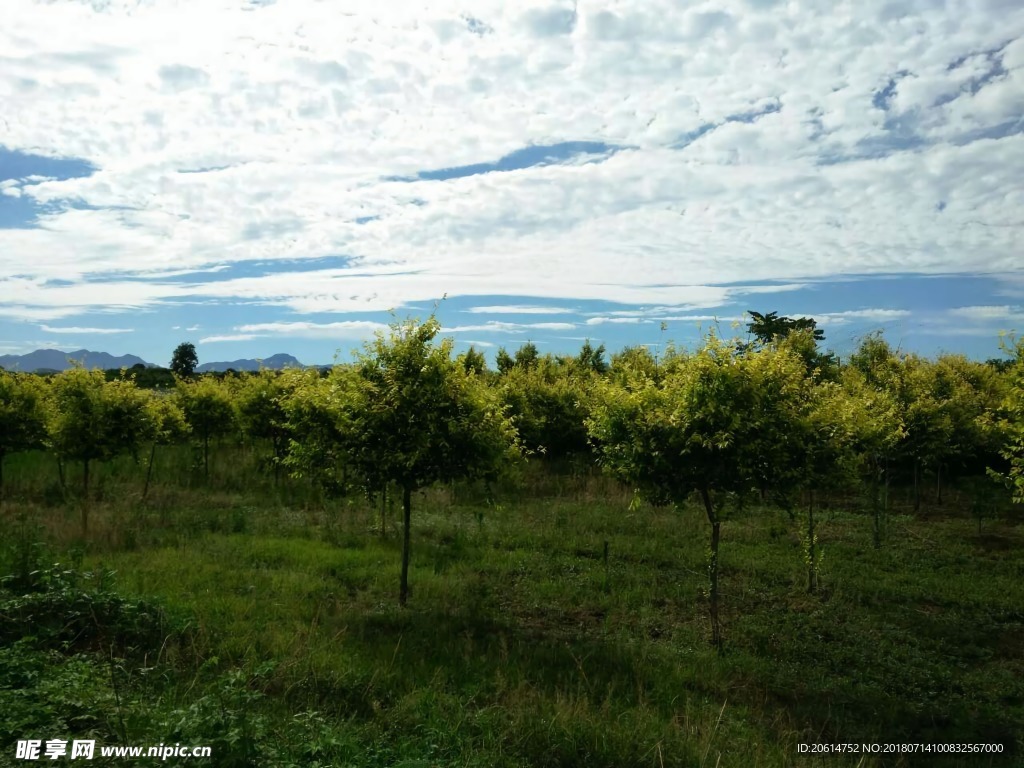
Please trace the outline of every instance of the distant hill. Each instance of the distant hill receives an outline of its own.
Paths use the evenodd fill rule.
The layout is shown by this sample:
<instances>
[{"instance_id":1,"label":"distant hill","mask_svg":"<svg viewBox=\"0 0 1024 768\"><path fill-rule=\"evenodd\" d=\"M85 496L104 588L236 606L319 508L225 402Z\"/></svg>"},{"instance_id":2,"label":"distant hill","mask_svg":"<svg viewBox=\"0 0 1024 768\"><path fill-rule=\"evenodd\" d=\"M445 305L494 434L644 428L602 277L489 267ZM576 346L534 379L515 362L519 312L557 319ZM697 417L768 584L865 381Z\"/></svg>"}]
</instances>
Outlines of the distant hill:
<instances>
[{"instance_id":1,"label":"distant hill","mask_svg":"<svg viewBox=\"0 0 1024 768\"><path fill-rule=\"evenodd\" d=\"M10 371L34 372L41 371L62 371L73 367L70 360L79 361L90 369L109 369L130 368L135 365L140 364L150 367L156 367L135 355L114 356L104 352L95 352L83 349L69 352L53 349L43 349L22 355L0 355L0 367Z\"/></svg>"},{"instance_id":2,"label":"distant hill","mask_svg":"<svg viewBox=\"0 0 1024 768\"><path fill-rule=\"evenodd\" d=\"M258 371L261 366L266 369L279 370L292 367L305 368L293 355L278 353L262 360L252 359L243 359L227 362L215 362L205 363L197 366L196 371L200 373L211 372L223 372L229 369L237 371Z\"/></svg>"}]
</instances>

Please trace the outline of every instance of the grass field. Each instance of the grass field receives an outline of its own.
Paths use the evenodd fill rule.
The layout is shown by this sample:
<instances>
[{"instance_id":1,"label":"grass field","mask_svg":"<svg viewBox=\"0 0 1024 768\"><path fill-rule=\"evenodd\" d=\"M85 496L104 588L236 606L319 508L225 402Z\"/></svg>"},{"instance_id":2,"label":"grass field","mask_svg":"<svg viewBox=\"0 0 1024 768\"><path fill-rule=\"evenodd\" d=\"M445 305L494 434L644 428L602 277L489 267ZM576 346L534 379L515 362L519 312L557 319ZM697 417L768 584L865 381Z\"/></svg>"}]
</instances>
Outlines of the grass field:
<instances>
[{"instance_id":1,"label":"grass field","mask_svg":"<svg viewBox=\"0 0 1024 768\"><path fill-rule=\"evenodd\" d=\"M358 499L323 503L297 480L277 488L243 456L221 458L208 489L196 480L183 456L165 452L149 500L140 502L141 471L126 460L100 472L87 541L80 540L77 499L64 499L47 456L14 456L7 470L8 498L2 511L3 572L11 575L0 594L0 764L20 765L10 744L18 738L94 738L105 744L210 744L215 758L164 765L271 766L751 766L1016 765L1024 762L1024 527L1010 509L979 525L957 492L914 517L893 512L882 549L873 549L870 518L850 499L820 513L823 556L820 594L808 595L798 522L776 509L753 506L733 514L723 526L721 565L726 651L721 657L709 647L705 600L707 523L698 509L630 508L631 493L603 478L531 470L489 504L479 487L438 488L414 498L410 606L396 606L401 539L395 512L382 539L379 510ZM809 755L798 746L809 744L1000 743L1003 755Z\"/></svg>"}]
</instances>

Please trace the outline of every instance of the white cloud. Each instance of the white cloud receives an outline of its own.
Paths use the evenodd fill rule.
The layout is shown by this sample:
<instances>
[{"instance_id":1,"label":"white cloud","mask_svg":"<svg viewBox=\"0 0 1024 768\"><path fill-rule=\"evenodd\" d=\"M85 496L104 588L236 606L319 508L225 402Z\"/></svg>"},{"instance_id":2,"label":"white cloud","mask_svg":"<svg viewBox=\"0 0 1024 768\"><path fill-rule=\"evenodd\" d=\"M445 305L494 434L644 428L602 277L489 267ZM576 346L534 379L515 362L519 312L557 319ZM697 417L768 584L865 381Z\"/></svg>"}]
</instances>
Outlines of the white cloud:
<instances>
[{"instance_id":1,"label":"white cloud","mask_svg":"<svg viewBox=\"0 0 1024 768\"><path fill-rule=\"evenodd\" d=\"M652 323L655 321L639 317L620 317L597 316L587 318L586 325L619 324L647 324Z\"/></svg>"},{"instance_id":2,"label":"white cloud","mask_svg":"<svg viewBox=\"0 0 1024 768\"><path fill-rule=\"evenodd\" d=\"M250 341L261 337L261 335L255 334L226 334L222 335L215 335L199 339L200 344L229 342Z\"/></svg>"},{"instance_id":3,"label":"white cloud","mask_svg":"<svg viewBox=\"0 0 1024 768\"><path fill-rule=\"evenodd\" d=\"M484 324L458 326L447 328L441 328L442 332L447 334L469 332L487 332L521 334L530 331L550 331L571 330L578 326L574 323L543 322L539 323L517 323L494 321L490 321Z\"/></svg>"},{"instance_id":4,"label":"white cloud","mask_svg":"<svg viewBox=\"0 0 1024 768\"><path fill-rule=\"evenodd\" d=\"M298 322L283 322L240 325L235 330L245 333L252 333L264 335L278 335L307 338L338 339L363 339L372 337L377 331L388 331L388 324L372 321L343 321L328 323Z\"/></svg>"},{"instance_id":5,"label":"white cloud","mask_svg":"<svg viewBox=\"0 0 1024 768\"><path fill-rule=\"evenodd\" d=\"M1007 305L995 306L989 305L953 308L948 311L949 316L961 319L980 322L1005 320L1024 317L1024 309Z\"/></svg>"},{"instance_id":6,"label":"white cloud","mask_svg":"<svg viewBox=\"0 0 1024 768\"><path fill-rule=\"evenodd\" d=\"M134 329L112 328L84 327L52 327L45 325L40 325L41 330L52 333L79 334L97 334L101 335L110 334L133 333Z\"/></svg>"},{"instance_id":7,"label":"white cloud","mask_svg":"<svg viewBox=\"0 0 1024 768\"><path fill-rule=\"evenodd\" d=\"M839 326L848 324L852 322L859 322L880 324L902 320L911 316L911 312L906 310L898 310L874 308L868 309L846 311L842 312L806 314L795 313L793 317L811 317L823 326Z\"/></svg>"},{"instance_id":8,"label":"white cloud","mask_svg":"<svg viewBox=\"0 0 1024 768\"><path fill-rule=\"evenodd\" d=\"M477 306L471 307L463 311L469 313L494 314L574 314L575 310L563 307L534 306L520 305L496 305L494 306Z\"/></svg>"},{"instance_id":9,"label":"white cloud","mask_svg":"<svg viewBox=\"0 0 1024 768\"><path fill-rule=\"evenodd\" d=\"M247 324L238 326L233 329L236 333L214 335L201 339L199 343L214 343L240 341L248 341L260 338L279 337L336 340L365 340L373 337L376 332L388 330L387 324L371 321L343 321L330 323L296 322L282 322Z\"/></svg>"},{"instance_id":10,"label":"white cloud","mask_svg":"<svg viewBox=\"0 0 1024 768\"><path fill-rule=\"evenodd\" d=\"M497 346L492 342L478 340L460 339L459 342L460 343L476 347L489 348Z\"/></svg>"},{"instance_id":11,"label":"white cloud","mask_svg":"<svg viewBox=\"0 0 1024 768\"><path fill-rule=\"evenodd\" d=\"M503 3L496 0L376 4L299 0L249 7L235 0L63 3L6 0L0 43L5 148L86 159L100 169L90 177L64 180L31 176L1 189L47 206L37 228L0 230L0 315L48 321L93 310L134 311L184 299L232 299L285 307L299 313L373 311L453 295L686 306L683 312L720 306L739 294L778 290L777 286L721 287L746 281L804 281L853 274L1019 272L1024 135L1004 135L1024 111L1024 7L1017 3L739 3L692 7L669 0L630 5L610 0ZM491 161L524 147L572 140L597 141L631 147L605 160L433 181L393 181L420 171ZM335 269L299 271L284 261L342 256ZM265 276L229 278L242 262L267 263ZM888 112L872 102L889 87ZM192 284L164 281L194 272Z\"/></svg>"},{"instance_id":12,"label":"white cloud","mask_svg":"<svg viewBox=\"0 0 1024 768\"><path fill-rule=\"evenodd\" d=\"M700 323L707 322L730 323L747 322L748 318L741 316L692 315L677 315L673 316L664 316L658 319L668 322L696 322Z\"/></svg>"}]
</instances>

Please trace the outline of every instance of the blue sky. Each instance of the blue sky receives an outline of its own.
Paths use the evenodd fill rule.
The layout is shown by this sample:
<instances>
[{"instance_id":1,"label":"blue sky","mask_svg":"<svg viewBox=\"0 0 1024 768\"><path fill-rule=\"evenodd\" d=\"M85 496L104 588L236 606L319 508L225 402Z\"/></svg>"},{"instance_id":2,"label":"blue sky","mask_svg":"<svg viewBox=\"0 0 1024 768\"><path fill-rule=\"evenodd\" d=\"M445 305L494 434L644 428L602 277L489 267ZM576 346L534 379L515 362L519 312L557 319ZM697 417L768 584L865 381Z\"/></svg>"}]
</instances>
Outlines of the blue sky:
<instances>
[{"instance_id":1,"label":"blue sky","mask_svg":"<svg viewBox=\"0 0 1024 768\"><path fill-rule=\"evenodd\" d=\"M841 354L874 329L907 351L995 356L1001 331L1024 330L1024 6L1014 0L846 2L676 2L439 0L430 4L251 0L6 0L0 45L0 353L89 348L166 363L179 341L194 341L202 362L290 352L306 363L323 363L358 346L394 317L437 315L460 346L513 349L530 340L548 352L573 352L587 337L614 350L629 344L691 343L713 325L725 334L742 333L745 309L815 317Z\"/></svg>"}]
</instances>

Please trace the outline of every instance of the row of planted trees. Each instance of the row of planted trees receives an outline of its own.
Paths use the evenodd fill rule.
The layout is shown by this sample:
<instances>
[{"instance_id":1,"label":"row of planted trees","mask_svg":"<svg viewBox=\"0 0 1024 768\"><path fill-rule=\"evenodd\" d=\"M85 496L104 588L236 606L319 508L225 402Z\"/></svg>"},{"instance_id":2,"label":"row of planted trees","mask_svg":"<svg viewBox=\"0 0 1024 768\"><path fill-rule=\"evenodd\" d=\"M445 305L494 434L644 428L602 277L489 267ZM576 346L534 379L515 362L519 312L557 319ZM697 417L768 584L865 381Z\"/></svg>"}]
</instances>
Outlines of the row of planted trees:
<instances>
[{"instance_id":1,"label":"row of planted trees","mask_svg":"<svg viewBox=\"0 0 1024 768\"><path fill-rule=\"evenodd\" d=\"M652 503L679 505L696 498L710 525L708 576L713 641L720 645L718 566L723 512L753 496L801 514L809 590L816 588L819 559L815 513L823 490L862 489L869 500L875 544L880 546L891 478L898 473L912 481L916 505L926 472L940 490L943 469L992 474L1024 499L1024 343L1015 347L1016 361L1004 371L952 355L932 360L894 353L880 336L867 337L845 364L818 352L820 329L773 315L755 317L751 330L769 328L749 343L726 342L710 334L695 352L670 348L658 357L641 347L625 350L605 363L602 349L585 345L577 357L542 356L529 344L512 356L500 351L496 374L474 350L454 358L451 340L437 342L438 322L404 322L368 345L352 364L336 366L325 375L315 370L268 371L220 380L210 377L179 379L172 395L140 390L129 377L107 382L101 373L75 369L46 380L37 377L0 373L0 494L5 453L46 447L57 457L62 483L68 463L82 464L82 532L88 529L90 467L119 455L147 456L144 498L157 447L190 439L200 449L202 473L208 478L211 447L233 433L264 446L275 475L303 475L330 492L360 491L382 502L390 487L403 496L403 548L400 602L407 601L412 493L435 482L494 477L521 455L588 456Z\"/></svg>"},{"instance_id":2,"label":"row of planted trees","mask_svg":"<svg viewBox=\"0 0 1024 768\"><path fill-rule=\"evenodd\" d=\"M433 343L440 326L432 319L422 325L412 321L396 325L390 337L380 337L351 365L337 366L324 377L316 369L269 372L220 380L214 377L178 378L173 394L141 390L129 376L108 382L102 372L75 368L48 379L0 372L0 471L7 453L45 448L56 456L62 486L66 486L66 467L72 463L81 465L81 521L83 536L88 533L91 468L127 453L138 459L149 449L143 499L147 492L157 447L191 440L200 449L202 474L209 479L211 448L232 433L268 446L274 471L309 477L330 492L357 489L374 498L394 486L402 496L404 526L400 602L407 600L411 504L413 492L434 483L493 476L519 455L518 436L495 390L452 356L452 340Z\"/></svg>"}]
</instances>

